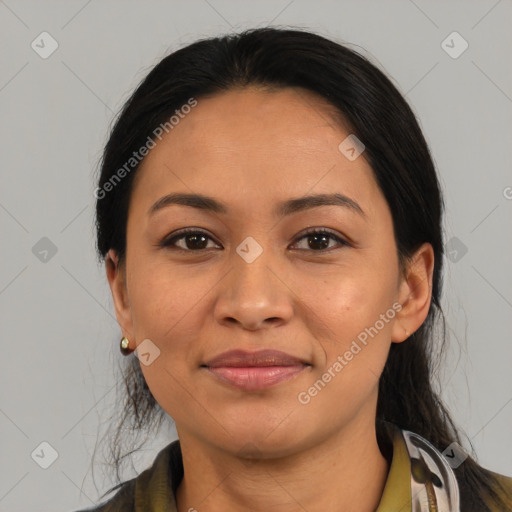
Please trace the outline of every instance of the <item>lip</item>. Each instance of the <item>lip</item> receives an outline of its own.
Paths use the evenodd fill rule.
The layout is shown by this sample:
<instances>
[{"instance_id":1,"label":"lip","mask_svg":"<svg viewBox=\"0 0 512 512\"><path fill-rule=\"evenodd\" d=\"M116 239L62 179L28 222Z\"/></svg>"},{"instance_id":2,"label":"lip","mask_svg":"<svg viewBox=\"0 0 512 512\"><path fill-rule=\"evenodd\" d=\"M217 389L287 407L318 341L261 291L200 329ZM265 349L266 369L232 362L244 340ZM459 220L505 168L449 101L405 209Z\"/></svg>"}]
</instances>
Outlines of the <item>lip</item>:
<instances>
[{"instance_id":1,"label":"lip","mask_svg":"<svg viewBox=\"0 0 512 512\"><path fill-rule=\"evenodd\" d=\"M309 362L281 351L268 349L264 349L252 352L241 350L233 350L224 352L203 364L209 368L228 367L258 367L281 366L295 366L305 364Z\"/></svg>"},{"instance_id":2,"label":"lip","mask_svg":"<svg viewBox=\"0 0 512 512\"><path fill-rule=\"evenodd\" d=\"M214 376L224 382L245 390L261 390L290 379L311 365L306 361L281 351L264 349L254 352L239 350L234 350L223 353L200 366L205 368Z\"/></svg>"}]
</instances>

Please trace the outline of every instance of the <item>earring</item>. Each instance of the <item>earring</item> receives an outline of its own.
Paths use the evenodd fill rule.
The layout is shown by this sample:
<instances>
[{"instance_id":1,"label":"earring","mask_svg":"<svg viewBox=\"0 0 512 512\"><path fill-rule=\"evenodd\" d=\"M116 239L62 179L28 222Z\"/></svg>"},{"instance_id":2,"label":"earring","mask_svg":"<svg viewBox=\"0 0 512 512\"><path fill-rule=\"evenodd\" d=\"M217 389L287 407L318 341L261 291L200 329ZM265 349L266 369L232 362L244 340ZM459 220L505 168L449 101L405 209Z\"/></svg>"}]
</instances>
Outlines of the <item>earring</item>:
<instances>
[{"instance_id":1,"label":"earring","mask_svg":"<svg viewBox=\"0 0 512 512\"><path fill-rule=\"evenodd\" d=\"M410 334L408 330L406 330L405 329L406 339L410 337L409 336Z\"/></svg>"},{"instance_id":2,"label":"earring","mask_svg":"<svg viewBox=\"0 0 512 512\"><path fill-rule=\"evenodd\" d=\"M126 356L130 355L134 350L129 348L129 340L125 337L124 336L121 340L120 345L120 350L123 355Z\"/></svg>"}]
</instances>

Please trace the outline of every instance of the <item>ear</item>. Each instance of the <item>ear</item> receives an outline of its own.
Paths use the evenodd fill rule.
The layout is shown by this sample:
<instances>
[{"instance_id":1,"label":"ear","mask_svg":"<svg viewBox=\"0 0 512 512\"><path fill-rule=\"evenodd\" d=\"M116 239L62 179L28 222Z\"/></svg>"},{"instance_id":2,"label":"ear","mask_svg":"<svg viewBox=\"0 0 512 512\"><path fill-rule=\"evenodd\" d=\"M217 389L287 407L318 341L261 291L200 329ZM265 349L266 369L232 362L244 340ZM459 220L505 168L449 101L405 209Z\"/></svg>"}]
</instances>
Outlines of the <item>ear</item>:
<instances>
[{"instance_id":1,"label":"ear","mask_svg":"<svg viewBox=\"0 0 512 512\"><path fill-rule=\"evenodd\" d=\"M133 328L131 311L126 284L126 270L124 266L119 264L118 256L114 250L110 249L105 258L105 264L107 277L111 291L115 308L116 317L121 328L123 335L133 342Z\"/></svg>"},{"instance_id":2,"label":"ear","mask_svg":"<svg viewBox=\"0 0 512 512\"><path fill-rule=\"evenodd\" d=\"M393 326L391 338L391 342L398 343L404 341L420 327L426 318L430 307L432 292L432 281L434 265L434 254L432 246L428 243L424 243L414 254L407 266L404 277L402 277L399 287L399 294L398 301L402 305L402 309L397 312Z\"/></svg>"}]
</instances>

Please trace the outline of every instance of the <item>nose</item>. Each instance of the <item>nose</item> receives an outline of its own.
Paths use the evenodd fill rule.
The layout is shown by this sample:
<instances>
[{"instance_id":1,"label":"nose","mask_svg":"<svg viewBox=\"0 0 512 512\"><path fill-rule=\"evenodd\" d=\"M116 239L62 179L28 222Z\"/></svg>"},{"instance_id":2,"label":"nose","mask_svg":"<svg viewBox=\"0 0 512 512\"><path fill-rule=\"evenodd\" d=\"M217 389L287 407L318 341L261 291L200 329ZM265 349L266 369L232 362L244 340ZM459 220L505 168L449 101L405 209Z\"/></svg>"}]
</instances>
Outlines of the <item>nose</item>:
<instances>
[{"instance_id":1,"label":"nose","mask_svg":"<svg viewBox=\"0 0 512 512\"><path fill-rule=\"evenodd\" d=\"M233 263L231 269L219 284L217 300L215 306L215 315L217 322L226 325L231 325L235 324L246 330L253 331L283 325L291 320L293 313L292 292L287 286L279 270L270 250L263 250L262 254L255 260L249 263L233 251Z\"/></svg>"}]
</instances>

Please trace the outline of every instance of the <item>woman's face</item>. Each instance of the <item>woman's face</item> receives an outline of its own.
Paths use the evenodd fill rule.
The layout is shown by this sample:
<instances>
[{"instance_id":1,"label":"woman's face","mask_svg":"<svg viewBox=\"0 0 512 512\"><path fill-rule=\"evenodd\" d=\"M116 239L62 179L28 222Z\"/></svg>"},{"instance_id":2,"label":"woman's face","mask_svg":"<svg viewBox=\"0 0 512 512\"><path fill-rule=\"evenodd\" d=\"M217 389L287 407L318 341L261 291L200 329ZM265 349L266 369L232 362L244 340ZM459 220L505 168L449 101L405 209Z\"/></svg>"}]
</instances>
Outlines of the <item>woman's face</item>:
<instances>
[{"instance_id":1,"label":"woman's face","mask_svg":"<svg viewBox=\"0 0 512 512\"><path fill-rule=\"evenodd\" d=\"M250 87L201 100L147 155L137 173L130 202L127 230L126 266L120 273L109 273L118 319L133 348L146 340L140 355L142 372L154 397L175 422L179 434L235 454L251 444L264 456L280 456L311 447L339 431L374 424L378 382L392 342L399 342L421 325L428 311L430 285L413 289L400 276L391 213L364 157L338 149L350 133L333 121L324 102L309 92L290 89L267 93ZM212 369L207 363L224 352L238 350L253 353L264 349L277 350L297 358L298 362L267 359L265 364L280 363L280 367L247 369L247 362L231 361L237 368ZM151 212L152 206L168 194L195 194L209 197L221 206L214 210L206 200L201 207L170 202ZM327 205L302 202L286 203L306 196L337 194L351 200ZM424 290L421 307L399 309L419 289ZM186 227L195 232L163 245ZM305 236L307 227L328 233ZM426 259L427 275L433 261Z\"/></svg>"}]
</instances>

